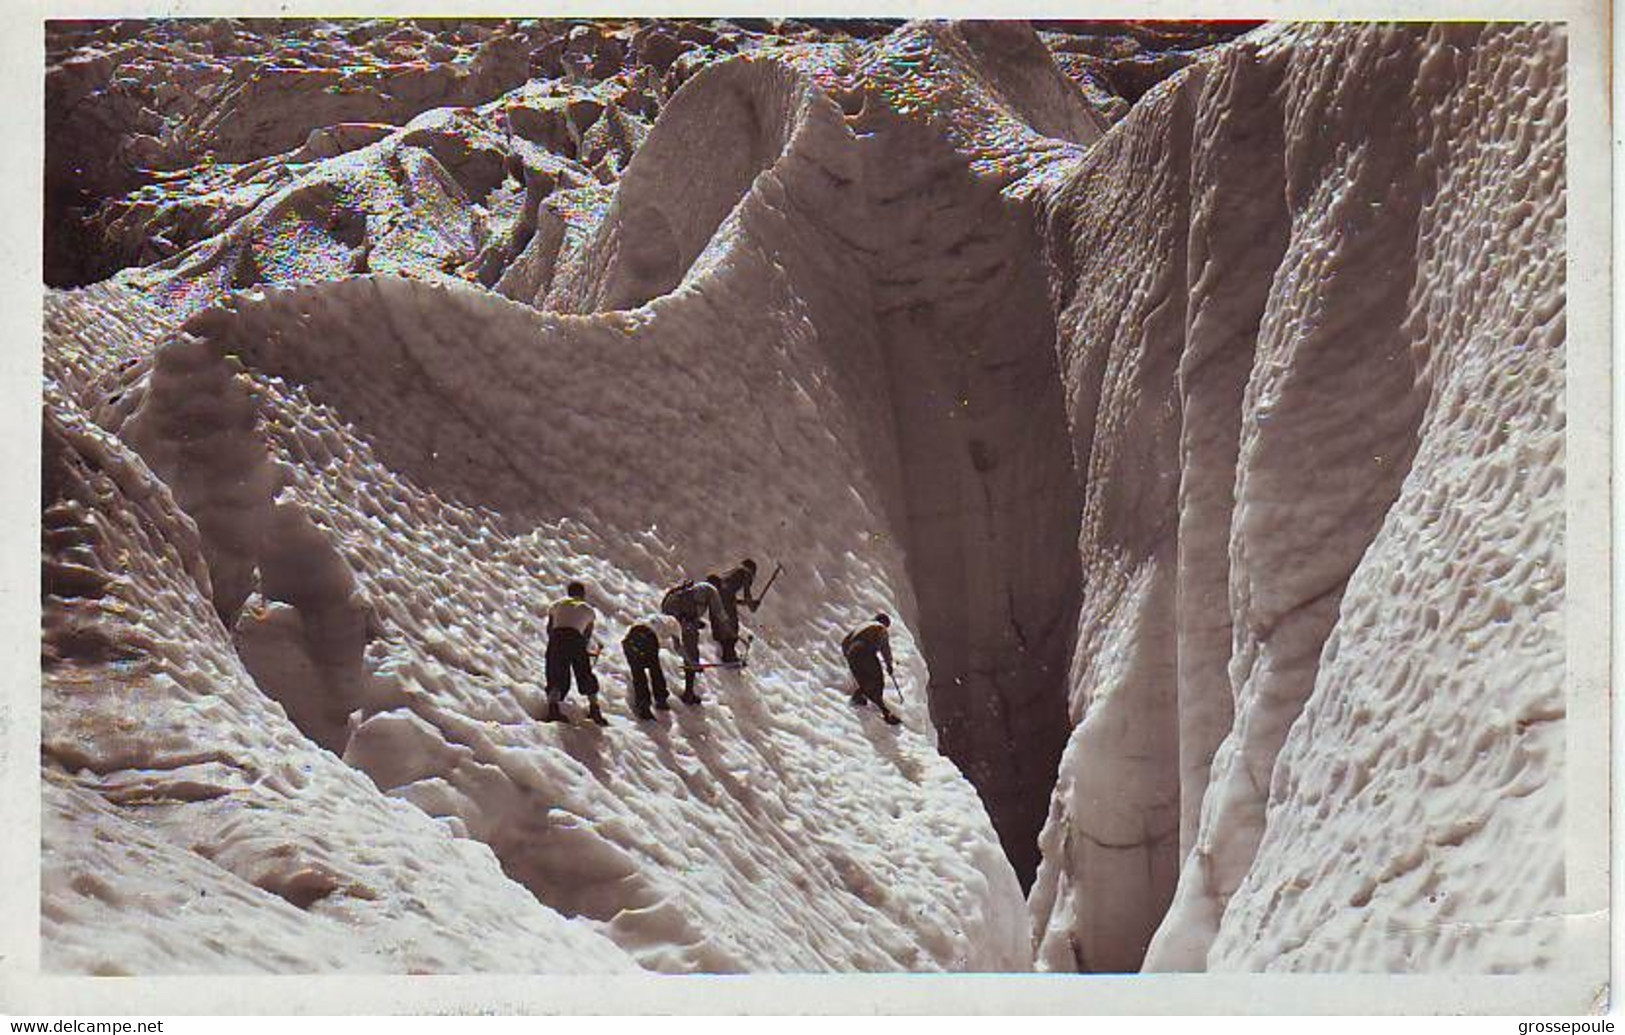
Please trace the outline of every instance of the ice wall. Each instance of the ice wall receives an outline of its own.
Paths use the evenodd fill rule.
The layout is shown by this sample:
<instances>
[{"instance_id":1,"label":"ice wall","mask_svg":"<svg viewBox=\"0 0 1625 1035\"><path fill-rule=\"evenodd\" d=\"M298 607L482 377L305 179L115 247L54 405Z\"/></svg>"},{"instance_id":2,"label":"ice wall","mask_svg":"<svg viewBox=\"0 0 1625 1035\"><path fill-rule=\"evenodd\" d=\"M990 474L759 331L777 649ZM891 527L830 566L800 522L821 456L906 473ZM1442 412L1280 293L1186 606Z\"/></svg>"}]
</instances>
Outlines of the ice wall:
<instances>
[{"instance_id":1,"label":"ice wall","mask_svg":"<svg viewBox=\"0 0 1625 1035\"><path fill-rule=\"evenodd\" d=\"M1553 961L1562 929L1562 462L1564 42L1560 28L1531 26L1264 29L1154 89L1047 197L1046 241L1055 261L1070 414L1087 483L1083 530L1084 593L1073 672L1074 729L1042 840L1044 859L1032 897L1040 966L1055 969L1531 969Z\"/></svg>"},{"instance_id":2,"label":"ice wall","mask_svg":"<svg viewBox=\"0 0 1625 1035\"><path fill-rule=\"evenodd\" d=\"M232 670L283 731L390 810L410 806L426 833L493 858L516 892L599 947L603 957L539 943L525 966L546 970L549 952L667 971L1025 969L1030 940L1020 888L973 787L936 749L915 625L889 376L869 298L869 266L851 263L845 241L864 224L870 175L843 110L817 85L828 58L813 49L780 61L741 60L697 74L634 159L612 204L561 246L544 304L583 312L550 314L449 278L433 253L471 209L442 161L399 134L320 166L175 262L121 279L187 322L136 363L135 402L99 414L186 513L208 581L188 601L230 635ZM630 720L616 640L682 573L701 574L748 553L787 566L761 617L748 671L704 677L707 703L644 726ZM544 610L569 577L584 576L602 613L608 729L539 724ZM358 275L346 255L375 257L389 233L369 218L332 267L272 265L280 236L317 240L367 183L402 223L436 229L418 242L416 277ZM896 612L904 730L848 705L838 635L880 607ZM736 140L759 158L734 177L690 178L681 146L726 98L741 106ZM99 913L59 930L65 960L95 940ZM176 733L192 753L235 735L231 720ZM49 665L48 693L104 664L95 658ZM322 851L334 871L366 842L324 832ZM399 879L407 889L448 880L457 869L432 860ZM672 265L642 250L658 220L671 224ZM298 830L260 847L295 859L312 850ZM92 294L58 299L75 322L99 319ZM260 287L227 296L220 269L251 270ZM255 965L287 970L286 958L254 943ZM335 812L331 791L313 785L306 804ZM485 968L483 957L422 965L431 969ZM60 778L100 790L69 758ZM189 830L199 807L188 801L172 811ZM998 193L970 184L966 193L996 207ZM78 735L105 741L110 731L94 722ZM969 180L969 157L942 157ZM176 650L200 633L176 628Z\"/></svg>"}]
</instances>

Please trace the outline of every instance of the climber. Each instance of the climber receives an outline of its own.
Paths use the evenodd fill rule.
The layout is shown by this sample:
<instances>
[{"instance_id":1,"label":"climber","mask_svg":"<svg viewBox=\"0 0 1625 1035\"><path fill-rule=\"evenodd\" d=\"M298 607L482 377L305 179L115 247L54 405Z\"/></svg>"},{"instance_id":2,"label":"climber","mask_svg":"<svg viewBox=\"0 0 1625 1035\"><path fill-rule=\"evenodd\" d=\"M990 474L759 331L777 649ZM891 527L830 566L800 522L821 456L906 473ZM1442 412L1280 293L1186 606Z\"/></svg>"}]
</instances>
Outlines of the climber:
<instances>
[{"instance_id":1,"label":"climber","mask_svg":"<svg viewBox=\"0 0 1625 1035\"><path fill-rule=\"evenodd\" d=\"M660 615L646 618L631 626L621 642L627 659L633 694L632 707L634 715L640 720L651 720L655 717L651 708L651 689L654 709L669 710L667 684L660 658L660 639L657 629L672 624L671 617Z\"/></svg>"},{"instance_id":2,"label":"climber","mask_svg":"<svg viewBox=\"0 0 1625 1035\"><path fill-rule=\"evenodd\" d=\"M841 640L841 649L856 683L850 699L853 705L862 706L871 701L877 705L885 721L894 726L902 721L887 708L883 700L884 680L881 662L883 658L885 673L895 678L889 635L890 617L885 613L875 614L873 621L850 632Z\"/></svg>"},{"instance_id":3,"label":"climber","mask_svg":"<svg viewBox=\"0 0 1625 1035\"><path fill-rule=\"evenodd\" d=\"M751 596L752 583L757 572L757 565L753 559L745 558L735 567L721 575L708 577L719 593L726 622L714 628L714 636L720 646L720 661L725 664L742 664L737 652L737 644L740 637L739 607L741 602L753 612L760 606L760 598Z\"/></svg>"},{"instance_id":4,"label":"climber","mask_svg":"<svg viewBox=\"0 0 1625 1035\"><path fill-rule=\"evenodd\" d=\"M708 617L714 628L727 620L722 610L721 598L715 587L705 582L696 583L691 578L667 591L661 603L661 613L676 619L681 632L680 652L684 660L685 688L679 699L692 706L702 701L695 691L695 682L701 667L699 651L699 632Z\"/></svg>"},{"instance_id":5,"label":"climber","mask_svg":"<svg viewBox=\"0 0 1625 1035\"><path fill-rule=\"evenodd\" d=\"M551 605L548 611L545 663L548 704L545 721L558 721L562 719L560 704L568 693L572 672L579 692L588 700L588 717L599 725L608 725L597 703L597 682L591 668L591 645L596 613L585 600L586 590L580 581L571 581L567 587L567 596Z\"/></svg>"}]
</instances>

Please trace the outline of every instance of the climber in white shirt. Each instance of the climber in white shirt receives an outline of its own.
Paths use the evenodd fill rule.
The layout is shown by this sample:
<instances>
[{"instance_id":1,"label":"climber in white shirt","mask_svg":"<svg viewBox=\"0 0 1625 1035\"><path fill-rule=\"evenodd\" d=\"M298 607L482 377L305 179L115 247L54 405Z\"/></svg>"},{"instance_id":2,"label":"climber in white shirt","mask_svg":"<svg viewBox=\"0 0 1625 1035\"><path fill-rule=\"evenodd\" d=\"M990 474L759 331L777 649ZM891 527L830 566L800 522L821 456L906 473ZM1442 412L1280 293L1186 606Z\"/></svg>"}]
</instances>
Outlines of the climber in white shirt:
<instances>
[{"instance_id":1,"label":"climber in white shirt","mask_svg":"<svg viewBox=\"0 0 1625 1035\"><path fill-rule=\"evenodd\" d=\"M579 692L588 700L588 718L600 725L608 725L597 703L598 684L591 668L592 652L590 648L596 616L594 609L585 601L585 587L580 581L572 581L567 587L567 596L549 606L547 623L548 633L545 661L548 704L546 721L557 721L563 718L559 705L568 694L572 672Z\"/></svg>"}]
</instances>

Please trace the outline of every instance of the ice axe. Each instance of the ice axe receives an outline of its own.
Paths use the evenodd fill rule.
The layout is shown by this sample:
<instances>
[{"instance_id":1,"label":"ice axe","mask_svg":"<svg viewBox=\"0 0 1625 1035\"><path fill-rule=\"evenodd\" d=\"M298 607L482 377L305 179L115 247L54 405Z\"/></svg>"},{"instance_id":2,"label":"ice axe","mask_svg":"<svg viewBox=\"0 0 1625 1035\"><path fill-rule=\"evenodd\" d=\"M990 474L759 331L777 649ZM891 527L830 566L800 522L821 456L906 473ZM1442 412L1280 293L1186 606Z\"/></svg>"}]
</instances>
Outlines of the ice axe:
<instances>
[{"instance_id":1,"label":"ice axe","mask_svg":"<svg viewBox=\"0 0 1625 1035\"><path fill-rule=\"evenodd\" d=\"M753 611L757 609L767 593L771 589L779 574L784 570L782 564L776 563L774 571L770 575L760 592L756 595L755 602L752 608Z\"/></svg>"},{"instance_id":2,"label":"ice axe","mask_svg":"<svg viewBox=\"0 0 1625 1035\"><path fill-rule=\"evenodd\" d=\"M903 696L900 685L896 679L894 671L888 670L888 675L890 676L893 687L900 702L903 700Z\"/></svg>"}]
</instances>

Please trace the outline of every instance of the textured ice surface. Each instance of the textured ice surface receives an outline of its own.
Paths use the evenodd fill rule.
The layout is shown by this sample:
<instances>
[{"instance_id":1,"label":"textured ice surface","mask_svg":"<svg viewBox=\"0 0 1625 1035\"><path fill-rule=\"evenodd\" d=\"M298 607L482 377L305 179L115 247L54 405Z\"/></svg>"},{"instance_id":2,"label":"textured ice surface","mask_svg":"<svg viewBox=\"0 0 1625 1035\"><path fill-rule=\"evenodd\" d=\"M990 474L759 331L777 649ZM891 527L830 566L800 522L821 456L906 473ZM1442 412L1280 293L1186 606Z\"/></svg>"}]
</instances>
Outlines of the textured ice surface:
<instances>
[{"instance_id":1,"label":"textured ice surface","mask_svg":"<svg viewBox=\"0 0 1625 1035\"><path fill-rule=\"evenodd\" d=\"M1089 473L1084 522L1085 593L1074 665L1074 729L1042 842L1045 861L1032 897L1040 967L1109 969L1163 969L1529 970L1553 963L1562 931L1562 649L1563 37L1554 27L1266 29L1156 87L1051 195L1050 247L1063 255L1060 303L1071 417Z\"/></svg>"},{"instance_id":2,"label":"textured ice surface","mask_svg":"<svg viewBox=\"0 0 1625 1035\"><path fill-rule=\"evenodd\" d=\"M45 438L45 684L42 751L46 769L42 934L46 967L98 973L355 969L418 972L508 969L620 970L634 965L615 945L536 901L504 876L491 852L407 805L383 796L369 780L311 742L248 677L214 608L197 528L138 455L87 420L74 402L48 390Z\"/></svg>"}]
</instances>

